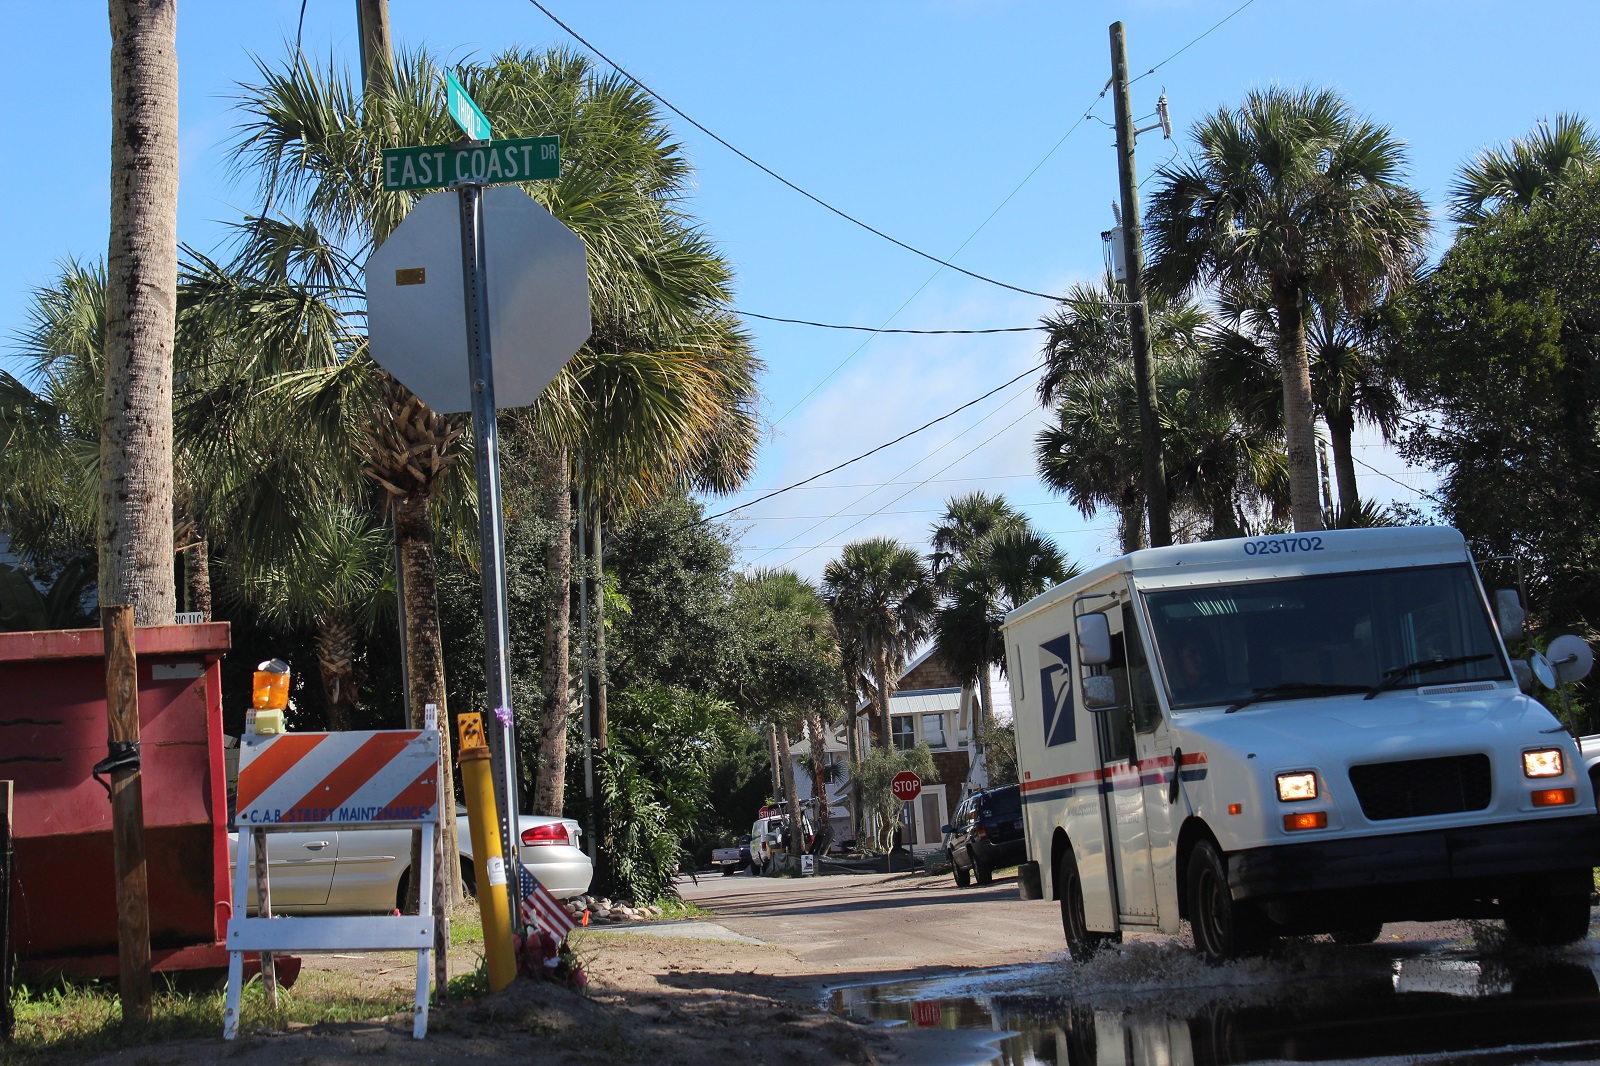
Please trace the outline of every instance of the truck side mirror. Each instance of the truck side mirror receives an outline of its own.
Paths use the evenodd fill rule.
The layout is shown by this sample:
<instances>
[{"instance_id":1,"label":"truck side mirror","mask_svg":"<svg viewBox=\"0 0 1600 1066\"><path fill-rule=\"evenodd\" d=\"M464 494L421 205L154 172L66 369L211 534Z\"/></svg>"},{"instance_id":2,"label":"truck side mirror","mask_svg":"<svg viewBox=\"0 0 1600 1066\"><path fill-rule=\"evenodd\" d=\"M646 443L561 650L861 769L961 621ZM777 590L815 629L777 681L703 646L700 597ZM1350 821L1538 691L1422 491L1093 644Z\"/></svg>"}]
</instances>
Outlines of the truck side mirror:
<instances>
[{"instance_id":1,"label":"truck side mirror","mask_svg":"<svg viewBox=\"0 0 1600 1066\"><path fill-rule=\"evenodd\" d=\"M1082 677L1083 694L1085 707L1090 710L1105 710L1117 708L1118 704L1115 681L1110 675L1093 675Z\"/></svg>"},{"instance_id":2,"label":"truck side mirror","mask_svg":"<svg viewBox=\"0 0 1600 1066\"><path fill-rule=\"evenodd\" d=\"M1526 618L1526 612L1520 602L1518 592L1513 589L1496 590L1495 596L1497 620L1503 640L1510 643L1522 640L1525 634L1524 625Z\"/></svg>"},{"instance_id":3,"label":"truck side mirror","mask_svg":"<svg viewBox=\"0 0 1600 1066\"><path fill-rule=\"evenodd\" d=\"M1564 634L1551 641L1547 653L1548 658L1559 682L1575 682L1587 676L1594 666L1594 652L1586 640L1574 634Z\"/></svg>"},{"instance_id":4,"label":"truck side mirror","mask_svg":"<svg viewBox=\"0 0 1600 1066\"><path fill-rule=\"evenodd\" d=\"M1103 613L1094 613L1081 616L1077 619L1077 632L1080 662L1084 665L1100 665L1110 662L1112 658L1111 639L1108 620Z\"/></svg>"}]
</instances>

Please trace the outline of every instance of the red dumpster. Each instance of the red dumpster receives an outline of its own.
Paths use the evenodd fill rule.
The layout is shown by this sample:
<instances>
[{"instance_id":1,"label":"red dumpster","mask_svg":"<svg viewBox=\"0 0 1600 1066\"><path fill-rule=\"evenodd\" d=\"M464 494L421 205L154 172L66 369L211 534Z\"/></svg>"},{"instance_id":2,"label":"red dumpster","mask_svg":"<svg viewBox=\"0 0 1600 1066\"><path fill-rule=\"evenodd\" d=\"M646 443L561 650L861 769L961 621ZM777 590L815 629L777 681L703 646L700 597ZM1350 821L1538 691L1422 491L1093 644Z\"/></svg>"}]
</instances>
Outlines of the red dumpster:
<instances>
[{"instance_id":1,"label":"red dumpster","mask_svg":"<svg viewBox=\"0 0 1600 1066\"><path fill-rule=\"evenodd\" d=\"M0 777L16 781L12 942L24 972L58 972L76 976L109 976L117 973L117 932L110 807L107 792L92 775L92 767L107 755L106 691L101 630L0 633ZM166 970L226 965L223 934L231 916L219 660L231 645L228 623L142 627L136 631L142 760L142 782L153 967Z\"/></svg>"}]
</instances>

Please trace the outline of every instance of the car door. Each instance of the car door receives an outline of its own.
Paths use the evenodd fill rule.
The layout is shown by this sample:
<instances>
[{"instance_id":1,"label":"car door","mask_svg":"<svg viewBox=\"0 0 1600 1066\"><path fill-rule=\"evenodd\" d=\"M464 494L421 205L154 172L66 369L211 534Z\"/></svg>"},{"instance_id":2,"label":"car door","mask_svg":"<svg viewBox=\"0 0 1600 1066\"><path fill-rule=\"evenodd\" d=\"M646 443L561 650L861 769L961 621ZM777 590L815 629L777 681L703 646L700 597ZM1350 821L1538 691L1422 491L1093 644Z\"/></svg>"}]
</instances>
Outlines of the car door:
<instances>
[{"instance_id":1,"label":"car door","mask_svg":"<svg viewBox=\"0 0 1600 1066\"><path fill-rule=\"evenodd\" d=\"M410 845L414 830L406 827L350 830L340 834L338 854L328 904L329 908L344 911L388 912L397 906L399 880L410 863Z\"/></svg>"},{"instance_id":2,"label":"car door","mask_svg":"<svg viewBox=\"0 0 1600 1066\"><path fill-rule=\"evenodd\" d=\"M328 903L336 864L340 833L325 829L308 831L278 831L265 833L268 860L269 892L274 911L322 907ZM239 832L229 833L230 861L230 884L234 883ZM251 875L247 884L248 906L255 908L257 900L255 877ZM245 830L242 835L249 847L249 831Z\"/></svg>"}]
</instances>

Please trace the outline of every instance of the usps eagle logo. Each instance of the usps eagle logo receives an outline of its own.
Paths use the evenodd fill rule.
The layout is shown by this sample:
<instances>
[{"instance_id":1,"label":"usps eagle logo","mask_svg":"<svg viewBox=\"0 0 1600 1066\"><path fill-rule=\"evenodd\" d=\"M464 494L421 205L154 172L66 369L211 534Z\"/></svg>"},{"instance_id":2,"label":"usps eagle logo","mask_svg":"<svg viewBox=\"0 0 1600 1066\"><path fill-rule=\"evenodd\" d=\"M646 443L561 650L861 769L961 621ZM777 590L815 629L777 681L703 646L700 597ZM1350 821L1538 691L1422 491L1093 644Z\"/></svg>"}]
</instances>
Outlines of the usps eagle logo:
<instances>
[{"instance_id":1,"label":"usps eagle logo","mask_svg":"<svg viewBox=\"0 0 1600 1066\"><path fill-rule=\"evenodd\" d=\"M1040 694L1043 707L1044 736L1046 747L1075 742L1076 737L1072 682L1071 635L1063 635L1044 642L1040 646Z\"/></svg>"}]
</instances>

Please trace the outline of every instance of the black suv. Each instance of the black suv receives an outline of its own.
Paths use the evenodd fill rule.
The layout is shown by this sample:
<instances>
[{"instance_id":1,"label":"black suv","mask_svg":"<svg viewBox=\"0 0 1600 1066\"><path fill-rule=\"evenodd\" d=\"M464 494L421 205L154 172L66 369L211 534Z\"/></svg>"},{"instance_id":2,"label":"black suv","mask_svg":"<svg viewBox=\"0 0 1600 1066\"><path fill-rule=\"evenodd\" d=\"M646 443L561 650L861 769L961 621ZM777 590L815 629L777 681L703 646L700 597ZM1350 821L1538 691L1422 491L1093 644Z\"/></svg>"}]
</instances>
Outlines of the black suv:
<instances>
[{"instance_id":1,"label":"black suv","mask_svg":"<svg viewBox=\"0 0 1600 1066\"><path fill-rule=\"evenodd\" d=\"M960 802L952 818L952 824L944 826L946 855L952 865L956 886L967 887L975 874L978 885L990 884L994 869L1021 863L1026 857L1019 785L1011 784L976 792Z\"/></svg>"}]
</instances>

